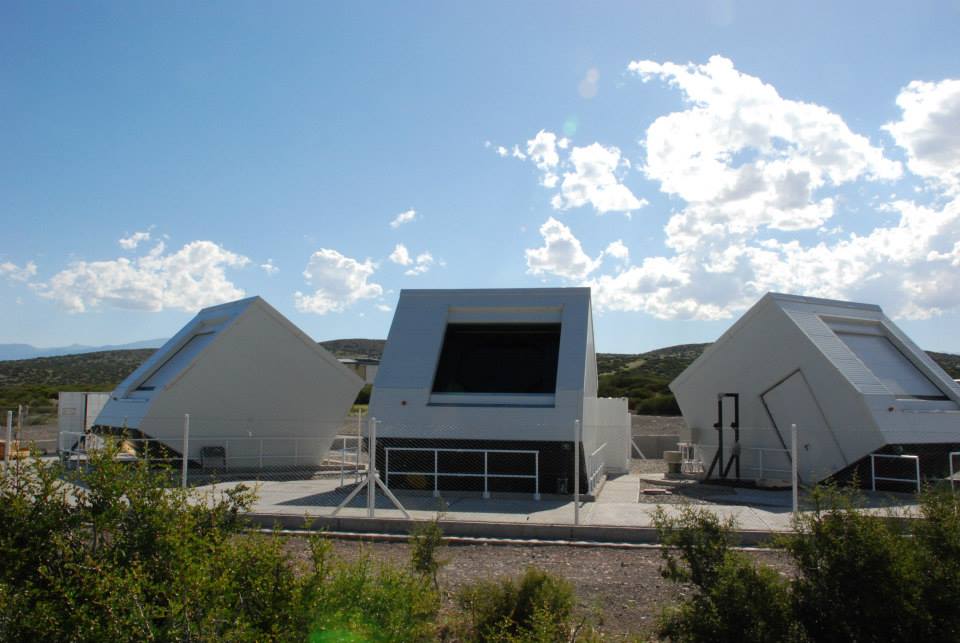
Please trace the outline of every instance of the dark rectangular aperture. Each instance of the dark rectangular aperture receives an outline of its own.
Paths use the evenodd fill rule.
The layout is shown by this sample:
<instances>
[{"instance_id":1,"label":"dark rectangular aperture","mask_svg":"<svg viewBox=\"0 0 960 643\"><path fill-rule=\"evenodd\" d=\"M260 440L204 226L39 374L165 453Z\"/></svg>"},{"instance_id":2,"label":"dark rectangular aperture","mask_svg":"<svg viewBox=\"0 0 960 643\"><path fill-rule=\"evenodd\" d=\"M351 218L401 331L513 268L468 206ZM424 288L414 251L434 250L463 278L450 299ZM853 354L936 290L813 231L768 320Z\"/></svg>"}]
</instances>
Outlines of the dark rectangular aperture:
<instances>
[{"instance_id":1,"label":"dark rectangular aperture","mask_svg":"<svg viewBox=\"0 0 960 643\"><path fill-rule=\"evenodd\" d=\"M434 393L478 393L555 394L561 329L561 324L449 324L446 329L443 346L432 388Z\"/></svg>"}]
</instances>

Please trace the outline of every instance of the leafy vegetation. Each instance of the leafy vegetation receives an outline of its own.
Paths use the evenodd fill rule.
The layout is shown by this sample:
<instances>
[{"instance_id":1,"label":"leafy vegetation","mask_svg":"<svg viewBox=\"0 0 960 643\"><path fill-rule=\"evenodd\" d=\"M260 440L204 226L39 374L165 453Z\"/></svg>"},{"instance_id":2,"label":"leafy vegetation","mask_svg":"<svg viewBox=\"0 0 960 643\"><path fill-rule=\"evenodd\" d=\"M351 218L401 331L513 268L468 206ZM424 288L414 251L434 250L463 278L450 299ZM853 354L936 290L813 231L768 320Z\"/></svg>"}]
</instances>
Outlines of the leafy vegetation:
<instances>
[{"instance_id":1,"label":"leafy vegetation","mask_svg":"<svg viewBox=\"0 0 960 643\"><path fill-rule=\"evenodd\" d=\"M960 498L949 492L929 490L922 495L919 519L903 521L862 511L856 493L827 488L814 491L815 510L795 520L795 532L777 539L797 573L789 578L768 567L752 563L745 555L731 548L731 522L721 523L711 512L689 507L674 516L659 510L654 519L663 543L664 577L693 586L694 593L663 614L659 633L673 641L861 641L865 642L929 640L960 641L960 612L955 608L960 597Z\"/></svg>"},{"instance_id":2,"label":"leafy vegetation","mask_svg":"<svg viewBox=\"0 0 960 643\"><path fill-rule=\"evenodd\" d=\"M570 638L570 625L574 602L572 586L566 580L534 568L528 568L518 580L508 578L475 582L461 589L456 598L457 605L463 611L466 618L461 636L463 640L473 642L509 642L534 641L541 642L565 641Z\"/></svg>"},{"instance_id":3,"label":"leafy vegetation","mask_svg":"<svg viewBox=\"0 0 960 643\"><path fill-rule=\"evenodd\" d=\"M287 553L282 535L247 532L243 515L254 499L253 491L241 486L216 496L169 487L166 472L116 461L111 448L94 455L88 472L71 472L39 460L18 462L0 474L0 593L0 641L292 641L433 641L439 599L430 578L399 567L373 564L368 556L349 563L332 560L330 543L321 536L311 537L309 563L299 564Z\"/></svg>"}]
</instances>

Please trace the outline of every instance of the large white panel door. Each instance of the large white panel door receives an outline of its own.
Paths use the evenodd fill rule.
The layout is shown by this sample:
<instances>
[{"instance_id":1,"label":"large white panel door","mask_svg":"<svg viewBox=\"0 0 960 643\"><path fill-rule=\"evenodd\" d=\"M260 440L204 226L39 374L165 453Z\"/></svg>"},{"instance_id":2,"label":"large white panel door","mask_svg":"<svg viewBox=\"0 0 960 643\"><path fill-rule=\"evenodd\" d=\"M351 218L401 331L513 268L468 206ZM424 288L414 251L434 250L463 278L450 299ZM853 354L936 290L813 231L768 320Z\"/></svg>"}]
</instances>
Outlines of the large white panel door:
<instances>
[{"instance_id":1,"label":"large white panel door","mask_svg":"<svg viewBox=\"0 0 960 643\"><path fill-rule=\"evenodd\" d=\"M791 443L790 426L795 423L798 428L799 474L802 481L807 484L816 483L844 468L848 463L814 396L801 372L798 371L762 396L784 443L789 448Z\"/></svg>"}]
</instances>

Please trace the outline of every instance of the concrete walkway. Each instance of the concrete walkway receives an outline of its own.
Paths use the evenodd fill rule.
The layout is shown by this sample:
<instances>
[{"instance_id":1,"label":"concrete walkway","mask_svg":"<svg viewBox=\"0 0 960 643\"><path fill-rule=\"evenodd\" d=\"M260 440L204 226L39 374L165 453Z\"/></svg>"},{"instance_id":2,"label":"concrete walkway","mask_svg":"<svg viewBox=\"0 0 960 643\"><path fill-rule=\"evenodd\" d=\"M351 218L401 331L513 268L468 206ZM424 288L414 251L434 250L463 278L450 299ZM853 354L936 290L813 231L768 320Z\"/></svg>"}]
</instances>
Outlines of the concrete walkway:
<instances>
[{"instance_id":1,"label":"concrete walkway","mask_svg":"<svg viewBox=\"0 0 960 643\"><path fill-rule=\"evenodd\" d=\"M651 486L637 475L624 475L607 481L597 499L581 503L579 526L574 524L574 504L569 496L544 496L539 501L522 494L500 494L486 500L477 494L445 494L441 500L426 492L396 491L409 516L408 520L378 489L375 518L368 518L365 490L335 516L333 512L354 486L338 487L339 480L247 482L257 487L259 497L250 515L256 524L296 529L303 527L308 517L313 528L366 533L407 534L414 521L433 519L441 510L444 532L452 536L581 540L604 542L656 542L652 519L659 495L638 502L639 489ZM791 498L789 490L738 489L696 485L697 506L713 512L723 519L734 518L743 544L758 544L792 528ZM679 512L682 506L692 502L679 488L660 505L668 514ZM904 504L899 511L911 511L911 504Z\"/></svg>"}]
</instances>

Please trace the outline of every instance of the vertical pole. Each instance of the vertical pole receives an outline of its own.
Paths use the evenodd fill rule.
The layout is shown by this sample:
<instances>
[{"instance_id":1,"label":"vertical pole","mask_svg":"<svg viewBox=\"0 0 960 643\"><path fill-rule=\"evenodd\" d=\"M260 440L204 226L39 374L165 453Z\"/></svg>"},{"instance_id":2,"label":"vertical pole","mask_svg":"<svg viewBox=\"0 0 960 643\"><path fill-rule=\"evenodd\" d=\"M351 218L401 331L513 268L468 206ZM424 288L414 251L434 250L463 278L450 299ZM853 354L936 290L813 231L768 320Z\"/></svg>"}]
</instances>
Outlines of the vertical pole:
<instances>
[{"instance_id":1,"label":"vertical pole","mask_svg":"<svg viewBox=\"0 0 960 643\"><path fill-rule=\"evenodd\" d=\"M345 463L346 443L346 437L342 436L341 452L340 467L340 479L339 486L342 487L344 483L344 467Z\"/></svg>"},{"instance_id":2,"label":"vertical pole","mask_svg":"<svg viewBox=\"0 0 960 643\"><path fill-rule=\"evenodd\" d=\"M490 496L488 486L488 451L484 451L484 485L483 498L488 499Z\"/></svg>"},{"instance_id":3,"label":"vertical pole","mask_svg":"<svg viewBox=\"0 0 960 643\"><path fill-rule=\"evenodd\" d=\"M915 460L916 468L917 490L918 494L921 490L920 477L920 462L918 456Z\"/></svg>"},{"instance_id":4,"label":"vertical pole","mask_svg":"<svg viewBox=\"0 0 960 643\"><path fill-rule=\"evenodd\" d=\"M181 484L183 488L187 488L188 460L189 432L190 424L190 415L188 413L184 415L183 437L182 458Z\"/></svg>"},{"instance_id":5,"label":"vertical pole","mask_svg":"<svg viewBox=\"0 0 960 643\"><path fill-rule=\"evenodd\" d=\"M875 478L875 454L870 454L871 468L871 485L872 491L876 491Z\"/></svg>"},{"instance_id":6,"label":"vertical pole","mask_svg":"<svg viewBox=\"0 0 960 643\"><path fill-rule=\"evenodd\" d=\"M359 483L360 473L360 454L362 446L362 427L361 410L358 408L357 415L358 418L357 427L356 462L355 477L355 483Z\"/></svg>"},{"instance_id":7,"label":"vertical pole","mask_svg":"<svg viewBox=\"0 0 960 643\"><path fill-rule=\"evenodd\" d=\"M580 512L580 439L581 435L580 426L580 420L575 420L574 435L574 524L579 526L580 520L579 516Z\"/></svg>"},{"instance_id":8,"label":"vertical pole","mask_svg":"<svg viewBox=\"0 0 960 643\"><path fill-rule=\"evenodd\" d=\"M12 444L12 418L13 414L12 410L7 412L6 433L6 442L4 452L4 460L6 465L9 465L10 457L10 451Z\"/></svg>"},{"instance_id":9,"label":"vertical pole","mask_svg":"<svg viewBox=\"0 0 960 643\"><path fill-rule=\"evenodd\" d=\"M368 451L368 457L369 461L368 468L367 491L367 515L371 518L375 517L375 497L376 481L378 477L376 462L376 419L372 417L368 421L369 442Z\"/></svg>"},{"instance_id":10,"label":"vertical pole","mask_svg":"<svg viewBox=\"0 0 960 643\"><path fill-rule=\"evenodd\" d=\"M791 425L791 460L792 500L793 513L796 515L798 511L798 441L797 426L795 423Z\"/></svg>"},{"instance_id":11,"label":"vertical pole","mask_svg":"<svg viewBox=\"0 0 960 643\"><path fill-rule=\"evenodd\" d=\"M434 497L439 497L438 480L439 476L438 459L439 450L435 449L434 452ZM485 480L485 490L486 492L486 478ZM488 497L485 492L484 496L484 497ZM485 476L486 474L486 464L485 466ZM486 457L486 451L485 453L485 459Z\"/></svg>"},{"instance_id":12,"label":"vertical pole","mask_svg":"<svg viewBox=\"0 0 960 643\"><path fill-rule=\"evenodd\" d=\"M534 452L535 460L535 490L534 499L539 501L541 498L539 488L539 450Z\"/></svg>"}]
</instances>

